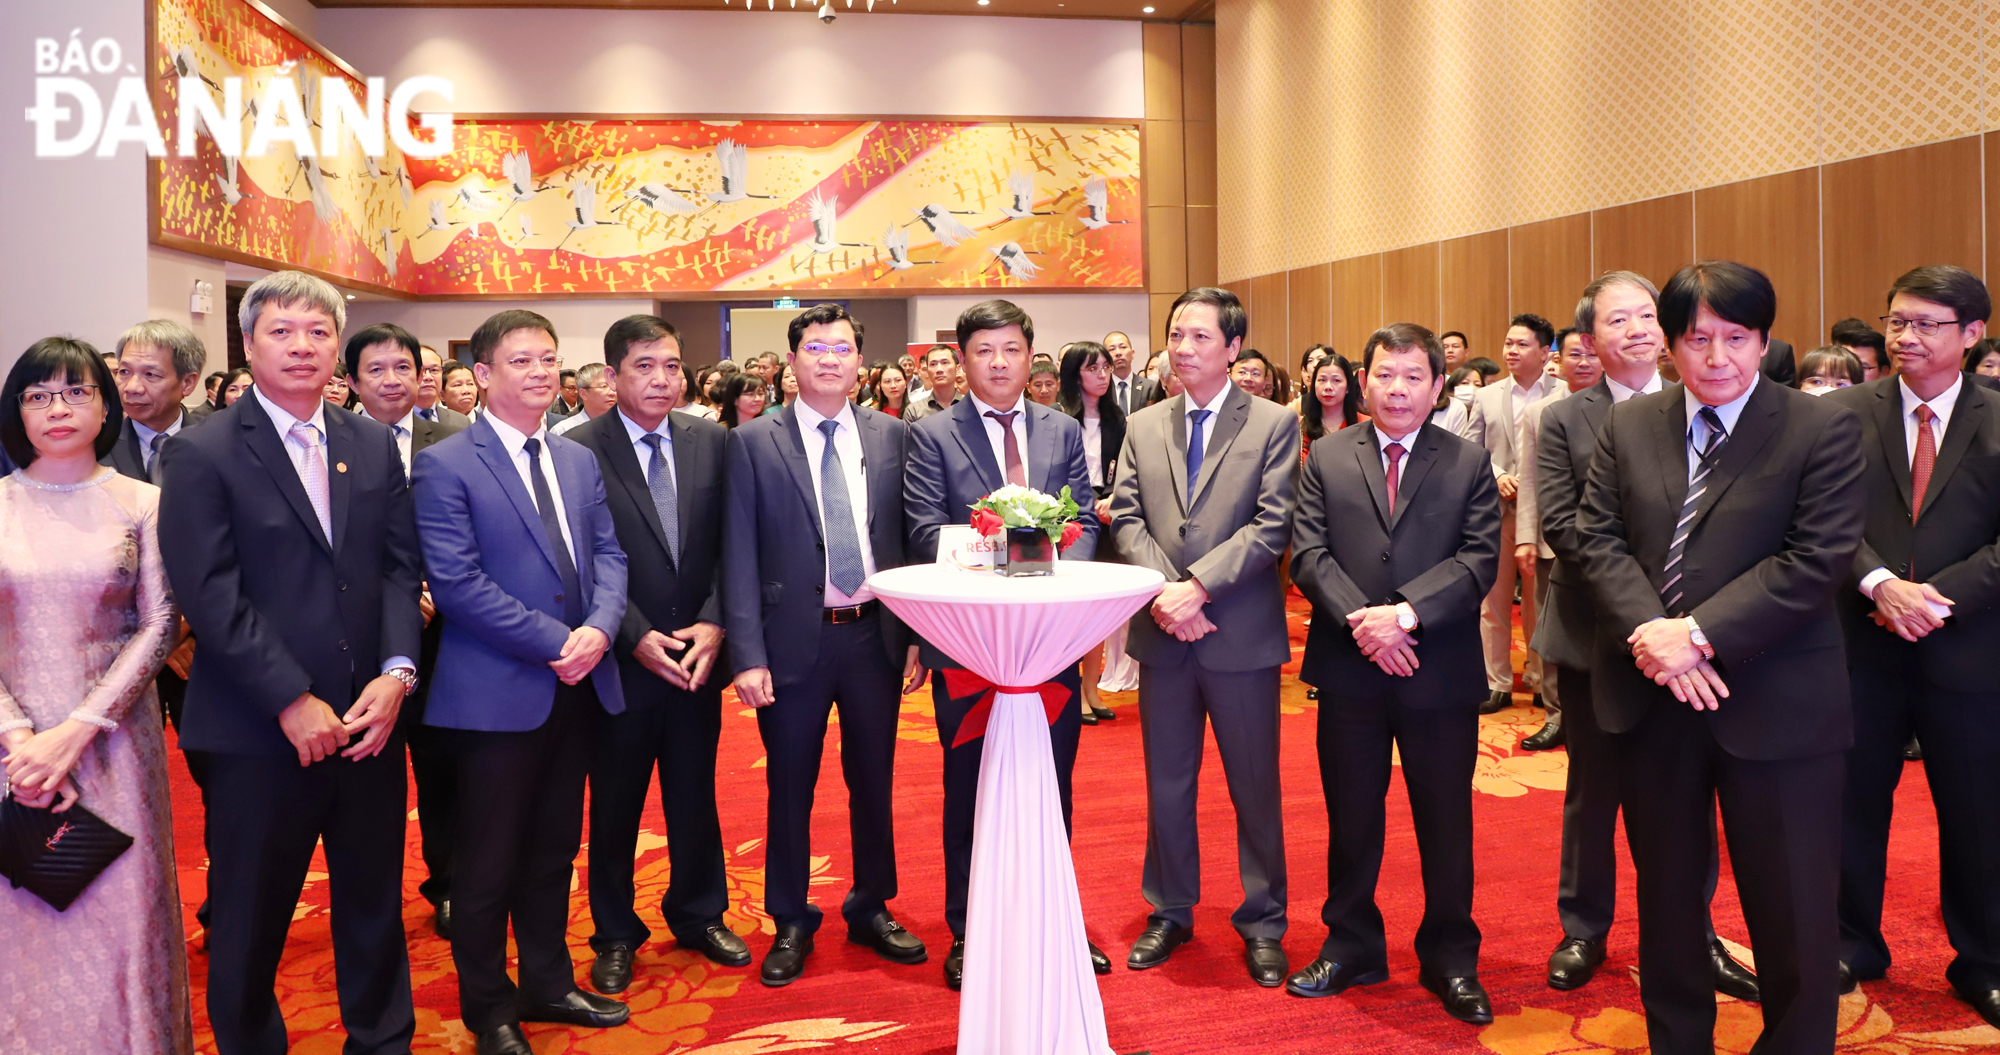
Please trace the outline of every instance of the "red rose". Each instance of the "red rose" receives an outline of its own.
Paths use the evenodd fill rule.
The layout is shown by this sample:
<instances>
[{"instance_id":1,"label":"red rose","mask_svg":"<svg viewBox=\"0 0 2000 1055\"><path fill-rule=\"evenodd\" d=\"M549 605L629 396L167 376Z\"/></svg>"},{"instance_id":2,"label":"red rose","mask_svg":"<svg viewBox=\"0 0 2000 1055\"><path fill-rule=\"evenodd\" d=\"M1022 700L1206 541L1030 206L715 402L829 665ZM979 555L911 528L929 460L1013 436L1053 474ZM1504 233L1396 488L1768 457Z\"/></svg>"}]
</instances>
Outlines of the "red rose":
<instances>
[{"instance_id":1,"label":"red rose","mask_svg":"<svg viewBox=\"0 0 2000 1055\"><path fill-rule=\"evenodd\" d=\"M989 537L999 533L1004 528L1004 521L999 515L987 509L975 509L972 513L970 522L971 526L983 536Z\"/></svg>"},{"instance_id":2,"label":"red rose","mask_svg":"<svg viewBox=\"0 0 2000 1055\"><path fill-rule=\"evenodd\" d=\"M1063 526L1058 548L1066 550L1079 538L1082 532L1079 524L1074 521L1068 521Z\"/></svg>"}]
</instances>

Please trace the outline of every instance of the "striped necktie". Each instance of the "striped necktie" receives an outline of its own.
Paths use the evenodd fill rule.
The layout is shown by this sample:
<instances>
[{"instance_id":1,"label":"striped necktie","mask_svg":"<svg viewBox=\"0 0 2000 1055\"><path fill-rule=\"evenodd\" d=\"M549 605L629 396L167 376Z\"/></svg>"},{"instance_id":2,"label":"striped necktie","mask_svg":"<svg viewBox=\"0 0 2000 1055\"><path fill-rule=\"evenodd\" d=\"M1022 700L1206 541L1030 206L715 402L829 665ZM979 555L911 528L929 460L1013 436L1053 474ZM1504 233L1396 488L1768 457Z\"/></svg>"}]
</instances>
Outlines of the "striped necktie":
<instances>
[{"instance_id":1,"label":"striped necktie","mask_svg":"<svg viewBox=\"0 0 2000 1055\"><path fill-rule=\"evenodd\" d=\"M1708 433L1706 440L1697 452L1697 465L1689 480L1688 488L1663 570L1667 577L1660 591L1668 614L1674 614L1684 594L1682 583L1684 572L1681 562L1699 501L1707 489L1707 481L1720 450L1727 439L1727 433L1713 407L1702 407L1698 416ZM1688 443L1693 444L1692 429Z\"/></svg>"}]
</instances>

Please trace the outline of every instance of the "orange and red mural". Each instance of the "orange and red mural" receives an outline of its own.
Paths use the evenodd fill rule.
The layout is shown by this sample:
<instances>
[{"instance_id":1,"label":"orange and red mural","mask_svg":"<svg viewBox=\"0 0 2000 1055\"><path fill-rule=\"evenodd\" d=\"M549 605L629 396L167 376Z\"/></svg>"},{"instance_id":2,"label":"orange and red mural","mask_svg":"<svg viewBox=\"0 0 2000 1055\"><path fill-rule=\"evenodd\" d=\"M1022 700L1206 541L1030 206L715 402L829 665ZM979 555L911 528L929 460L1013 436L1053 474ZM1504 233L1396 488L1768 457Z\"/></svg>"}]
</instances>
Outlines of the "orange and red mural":
<instances>
[{"instance_id":1,"label":"orange and red mural","mask_svg":"<svg viewBox=\"0 0 2000 1055\"><path fill-rule=\"evenodd\" d=\"M192 156L157 161L155 241L270 266L299 266L363 286L416 295L658 294L1000 288L1126 290L1143 288L1139 129L1131 122L640 118L527 120L502 117L457 120L450 154L434 159L407 157L391 142L371 156L353 134L341 133L338 154L304 157L282 139L258 157L225 158L205 133ZM242 0L157 0L154 59L160 127L178 127L181 86L199 83L221 109L224 78L242 78L244 142L274 79L293 91L316 142L324 79L345 79L357 100L366 94L354 75Z\"/></svg>"}]
</instances>

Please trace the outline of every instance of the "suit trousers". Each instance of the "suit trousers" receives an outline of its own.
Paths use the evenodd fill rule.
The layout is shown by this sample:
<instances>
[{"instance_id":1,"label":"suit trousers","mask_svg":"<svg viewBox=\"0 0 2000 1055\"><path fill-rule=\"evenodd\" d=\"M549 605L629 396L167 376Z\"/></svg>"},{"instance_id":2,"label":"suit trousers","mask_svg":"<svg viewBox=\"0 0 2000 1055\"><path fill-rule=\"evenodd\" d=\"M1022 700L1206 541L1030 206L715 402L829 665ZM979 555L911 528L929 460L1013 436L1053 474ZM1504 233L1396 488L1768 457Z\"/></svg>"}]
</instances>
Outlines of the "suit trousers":
<instances>
[{"instance_id":1,"label":"suit trousers","mask_svg":"<svg viewBox=\"0 0 2000 1055\"><path fill-rule=\"evenodd\" d=\"M1479 715L1474 707L1423 709L1409 707L1389 698L1352 697L1324 692L1318 716L1318 759L1329 821L1328 894L1321 917L1330 930L1319 955L1342 965L1387 968L1385 925L1375 899L1384 855L1385 807L1392 772L1392 747L1399 750L1420 858L1426 908L1413 942L1423 969L1443 977L1476 975L1481 933L1472 918L1474 884L1472 782L1478 754Z\"/></svg>"},{"instance_id":2,"label":"suit trousers","mask_svg":"<svg viewBox=\"0 0 2000 1055\"><path fill-rule=\"evenodd\" d=\"M1200 890L1197 794L1207 724L1213 727L1237 821L1237 849L1244 899L1230 918L1241 937L1280 939L1285 934L1288 893L1278 762L1279 667L1239 672L1211 671L1191 659L1176 667L1140 663L1141 726L1148 794L1148 833L1141 891L1154 910L1150 919L1191 928Z\"/></svg>"},{"instance_id":3,"label":"suit trousers","mask_svg":"<svg viewBox=\"0 0 2000 1055\"><path fill-rule=\"evenodd\" d=\"M1540 679L1539 687L1546 715L1559 716L1562 711L1559 680L1554 666L1542 660L1538 653L1531 652L1536 658ZM1545 617L1548 610L1548 600L1552 589L1551 576L1555 562L1553 558L1538 557L1535 586L1537 618ZM1523 640L1533 641L1531 636Z\"/></svg>"},{"instance_id":4,"label":"suit trousers","mask_svg":"<svg viewBox=\"0 0 2000 1055\"><path fill-rule=\"evenodd\" d=\"M1959 990L1979 992L2000 988L2000 884L1993 872L2000 859L2000 703L2000 692L1967 693L1948 690L1930 683L1912 662L1906 669L1860 668L1850 670L1856 720L1855 743L1848 753L1848 780L1845 793L1840 896L1841 957L1862 977L1876 977L1892 964L1891 952L1881 930L1888 844L1895 792L1904 770L1903 746L1914 731L1924 748L1923 771L1928 780L1937 818L1942 918L1956 956L1945 974Z\"/></svg>"},{"instance_id":5,"label":"suit trousers","mask_svg":"<svg viewBox=\"0 0 2000 1055\"><path fill-rule=\"evenodd\" d=\"M209 779L207 818L211 920L208 938L208 1010L220 1055L280 1055L288 1049L286 1026L274 992L275 977L315 847L324 843L336 985L348 1055L402 1055L410 1050L415 1024L402 912L402 883L406 798L401 739L394 736L378 755L358 761L335 757L302 768L296 755L207 754Z\"/></svg>"},{"instance_id":6,"label":"suit trousers","mask_svg":"<svg viewBox=\"0 0 2000 1055\"><path fill-rule=\"evenodd\" d=\"M823 916L809 898L811 817L830 712L839 705L841 766L847 789L854 881L841 910L850 927L858 926L885 908L897 891L892 802L893 768L901 698L900 672L887 660L879 612L856 622L822 626L815 668L803 682L777 688L774 703L757 711L758 728L767 753L768 811L766 857L766 909L778 925L816 933Z\"/></svg>"},{"instance_id":7,"label":"suit trousers","mask_svg":"<svg viewBox=\"0 0 2000 1055\"><path fill-rule=\"evenodd\" d=\"M594 723L602 713L595 691L587 680L576 686L558 685L550 715L538 729L520 732L437 729L457 764L459 804L454 855L452 953L458 973L461 1012L466 1028L476 1034L519 1021L517 1003L555 1003L577 988L566 936L573 863L581 842L586 778ZM507 977L507 940L510 921L518 950L518 986Z\"/></svg>"},{"instance_id":8,"label":"suit trousers","mask_svg":"<svg viewBox=\"0 0 2000 1055\"><path fill-rule=\"evenodd\" d=\"M452 753L444 741L448 738L443 730L416 723L408 731L411 772L415 783L422 857L428 875L418 886L419 893L435 908L450 899L458 788Z\"/></svg>"},{"instance_id":9,"label":"suit trousers","mask_svg":"<svg viewBox=\"0 0 2000 1055\"><path fill-rule=\"evenodd\" d=\"M1501 504L1501 545L1496 578L1480 609L1481 637L1489 688L1493 691L1511 691L1514 678L1510 655L1512 644L1512 612L1517 572L1513 555L1516 543L1516 501L1504 499ZM1526 583L1520 600L1523 641L1532 641L1536 626L1539 598L1532 583ZM1540 692L1541 660L1535 652L1527 650L1521 680L1529 692Z\"/></svg>"},{"instance_id":10,"label":"suit trousers","mask_svg":"<svg viewBox=\"0 0 2000 1055\"><path fill-rule=\"evenodd\" d=\"M1590 670L1551 665L1544 668L1544 686L1560 684L1571 705L1562 718L1568 761L1564 801L1557 911L1565 936L1594 941L1606 940L1614 922L1616 895L1616 824L1620 806L1619 764L1613 742L1600 726L1592 703ZM1710 851L1704 901L1711 903L1719 878L1719 851L1712 809L1709 826ZM1714 939L1712 920L1707 924L1707 937Z\"/></svg>"},{"instance_id":11,"label":"suit trousers","mask_svg":"<svg viewBox=\"0 0 2000 1055\"><path fill-rule=\"evenodd\" d=\"M1755 1049L1762 1055L1829 1055L1833 1049L1839 996L1837 902L1841 831L1840 794L1845 781L1845 755L1837 752L1792 759L1758 761L1734 757L1715 740L1707 719L1687 705L1664 699L1630 732L1608 735L1621 776L1622 805L1636 868L1640 935L1639 962L1651 1049L1660 1055L1712 1055L1716 1011L1712 970L1703 924L1708 909L1702 891L1716 803L1719 799L1742 908L1756 954L1764 1029ZM1721 706L1757 706L1738 694Z\"/></svg>"},{"instance_id":12,"label":"suit trousers","mask_svg":"<svg viewBox=\"0 0 2000 1055\"><path fill-rule=\"evenodd\" d=\"M652 934L635 910L634 860L640 821L656 768L671 871L661 910L669 931L680 941L699 941L706 926L720 924L729 901L715 785L724 678L720 669L711 669L708 682L693 693L671 688L659 704L600 717L595 740L590 785L589 895L594 928L591 944L599 953L617 943L637 950ZM627 669L625 677L657 677L649 672L636 676Z\"/></svg>"},{"instance_id":13,"label":"suit trousers","mask_svg":"<svg viewBox=\"0 0 2000 1055\"><path fill-rule=\"evenodd\" d=\"M953 699L948 696L943 671L933 673L932 691L939 739L944 752L944 795L943 838L945 857L945 919L955 940L964 938L980 769L983 756L984 736L953 748L961 722L983 693ZM1066 832L1072 834L1072 775L1079 748L1081 724L1080 698L1080 667L1074 664L1050 679L1070 691L1069 703L1061 708L1049 731Z\"/></svg>"}]
</instances>

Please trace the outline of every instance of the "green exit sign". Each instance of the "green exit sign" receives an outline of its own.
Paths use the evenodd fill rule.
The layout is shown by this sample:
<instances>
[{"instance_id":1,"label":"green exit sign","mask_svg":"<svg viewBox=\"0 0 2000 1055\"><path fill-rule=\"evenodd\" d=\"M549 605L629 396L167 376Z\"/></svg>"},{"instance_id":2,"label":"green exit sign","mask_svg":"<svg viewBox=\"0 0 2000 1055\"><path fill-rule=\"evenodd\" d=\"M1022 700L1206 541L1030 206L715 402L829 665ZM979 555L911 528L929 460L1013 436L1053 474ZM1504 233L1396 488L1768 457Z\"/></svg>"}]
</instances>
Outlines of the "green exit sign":
<instances>
[{"instance_id":1,"label":"green exit sign","mask_svg":"<svg viewBox=\"0 0 2000 1055\"><path fill-rule=\"evenodd\" d=\"M782 309L794 309L800 306L799 301L795 298L791 298L787 297L774 300L772 307Z\"/></svg>"}]
</instances>

